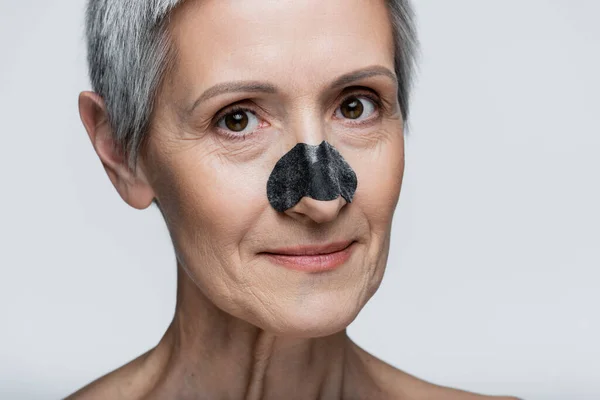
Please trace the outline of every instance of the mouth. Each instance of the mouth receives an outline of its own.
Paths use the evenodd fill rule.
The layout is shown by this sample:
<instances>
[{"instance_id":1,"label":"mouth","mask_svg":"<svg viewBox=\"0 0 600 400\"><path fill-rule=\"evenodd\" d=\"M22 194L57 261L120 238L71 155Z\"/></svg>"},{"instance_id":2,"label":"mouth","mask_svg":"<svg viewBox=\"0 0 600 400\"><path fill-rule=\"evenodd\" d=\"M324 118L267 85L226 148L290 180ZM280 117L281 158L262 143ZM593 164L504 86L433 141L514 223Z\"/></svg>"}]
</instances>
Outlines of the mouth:
<instances>
[{"instance_id":1,"label":"mouth","mask_svg":"<svg viewBox=\"0 0 600 400\"><path fill-rule=\"evenodd\" d=\"M353 239L348 241L343 241L331 243L324 245L309 245L289 247L281 248L267 251L262 253L267 254L279 255L296 256L324 255L334 253L345 249L354 243Z\"/></svg>"},{"instance_id":2,"label":"mouth","mask_svg":"<svg viewBox=\"0 0 600 400\"><path fill-rule=\"evenodd\" d=\"M320 245L300 246L276 249L266 252L258 253L265 256L272 262L281 266L294 270L313 273L329 271L334 269L345 263L350 257L356 246L357 241L351 241L337 242L324 245Z\"/></svg>"}]
</instances>

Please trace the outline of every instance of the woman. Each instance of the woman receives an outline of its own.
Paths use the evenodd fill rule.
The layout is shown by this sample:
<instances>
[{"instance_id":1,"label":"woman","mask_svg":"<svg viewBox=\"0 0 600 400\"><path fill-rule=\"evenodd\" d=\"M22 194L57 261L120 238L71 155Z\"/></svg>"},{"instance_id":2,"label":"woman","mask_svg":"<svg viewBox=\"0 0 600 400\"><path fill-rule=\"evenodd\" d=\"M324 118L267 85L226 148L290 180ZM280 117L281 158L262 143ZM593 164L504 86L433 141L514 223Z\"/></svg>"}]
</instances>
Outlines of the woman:
<instances>
[{"instance_id":1,"label":"woman","mask_svg":"<svg viewBox=\"0 0 600 400\"><path fill-rule=\"evenodd\" d=\"M435 385L409 375L368 354L349 339L345 330L378 288L387 262L392 219L400 192L404 168L404 133L416 43L411 10L408 1L222 1L178 0L144 1L90 0L87 17L88 57L94 92L82 92L79 101L81 119L111 181L125 202L139 210L156 203L165 218L177 255L178 289L175 317L159 344L142 356L71 395L69 399L475 399L490 397Z\"/></svg>"}]
</instances>

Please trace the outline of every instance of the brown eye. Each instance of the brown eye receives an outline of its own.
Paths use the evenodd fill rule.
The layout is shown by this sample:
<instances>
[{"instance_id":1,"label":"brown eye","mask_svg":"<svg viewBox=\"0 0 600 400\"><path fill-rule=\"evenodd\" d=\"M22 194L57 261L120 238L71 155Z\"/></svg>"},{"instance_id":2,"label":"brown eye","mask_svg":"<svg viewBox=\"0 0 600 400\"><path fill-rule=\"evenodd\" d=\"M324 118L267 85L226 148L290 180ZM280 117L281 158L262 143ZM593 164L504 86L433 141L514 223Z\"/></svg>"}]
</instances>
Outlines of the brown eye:
<instances>
[{"instance_id":1,"label":"brown eye","mask_svg":"<svg viewBox=\"0 0 600 400\"><path fill-rule=\"evenodd\" d=\"M252 110L245 107L234 107L227 112L227 114L220 114L222 115L217 121L216 126L227 133L236 134L234 135L242 137L253 132L260 125L260 121Z\"/></svg>"},{"instance_id":2,"label":"brown eye","mask_svg":"<svg viewBox=\"0 0 600 400\"><path fill-rule=\"evenodd\" d=\"M377 99L365 94L366 95L353 95L346 98L342 101L335 114L337 118L356 120L351 124L361 124L368 121L373 120L373 118L369 118L379 110L381 109L381 102Z\"/></svg>"},{"instance_id":3,"label":"brown eye","mask_svg":"<svg viewBox=\"0 0 600 400\"><path fill-rule=\"evenodd\" d=\"M247 127L248 123L248 118L244 111L236 111L225 116L224 121L227 128L233 131L238 132L243 131Z\"/></svg>"},{"instance_id":4,"label":"brown eye","mask_svg":"<svg viewBox=\"0 0 600 400\"><path fill-rule=\"evenodd\" d=\"M345 100L342 104L340 108L344 117L352 119L356 119L362 115L364 108L361 102L355 97L350 97L349 99Z\"/></svg>"}]
</instances>

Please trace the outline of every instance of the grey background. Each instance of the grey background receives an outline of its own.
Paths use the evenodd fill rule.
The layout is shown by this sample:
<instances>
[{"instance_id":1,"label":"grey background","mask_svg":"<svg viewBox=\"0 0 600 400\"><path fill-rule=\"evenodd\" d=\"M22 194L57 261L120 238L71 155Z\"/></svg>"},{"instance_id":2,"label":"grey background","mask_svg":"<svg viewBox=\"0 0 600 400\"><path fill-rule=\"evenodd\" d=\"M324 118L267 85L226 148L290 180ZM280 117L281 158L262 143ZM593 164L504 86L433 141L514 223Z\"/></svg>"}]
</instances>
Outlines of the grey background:
<instances>
[{"instance_id":1,"label":"grey background","mask_svg":"<svg viewBox=\"0 0 600 400\"><path fill-rule=\"evenodd\" d=\"M382 287L349 329L350 336L372 353L406 371L433 382L489 394L510 394L529 399L600 399L600 227L600 132L598 119L600 106L600 2L579 0L415 0L423 56L414 95L405 180L395 219L388 267ZM122 201L108 180L78 118L77 92L88 88L83 40L83 0L0 1L0 213L0 399L49 399L62 397L146 351L158 342L173 315L175 296L174 257L166 229L156 208L136 212Z\"/></svg>"}]
</instances>

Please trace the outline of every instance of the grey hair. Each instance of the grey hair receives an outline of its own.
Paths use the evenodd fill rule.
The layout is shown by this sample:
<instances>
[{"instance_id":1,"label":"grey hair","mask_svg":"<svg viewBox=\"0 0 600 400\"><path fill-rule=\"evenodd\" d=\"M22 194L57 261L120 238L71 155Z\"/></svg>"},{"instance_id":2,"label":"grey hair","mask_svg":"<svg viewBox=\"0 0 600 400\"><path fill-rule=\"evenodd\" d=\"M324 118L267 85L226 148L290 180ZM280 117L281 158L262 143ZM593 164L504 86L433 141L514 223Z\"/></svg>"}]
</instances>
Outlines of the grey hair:
<instances>
[{"instance_id":1,"label":"grey hair","mask_svg":"<svg viewBox=\"0 0 600 400\"><path fill-rule=\"evenodd\" d=\"M115 148L126 157L129 168L135 170L140 150L146 139L156 95L167 70L173 61L173 53L167 29L169 14L185 0L88 0L86 12L86 29L88 69L93 90L103 98L114 137ZM409 108L409 96L413 83L414 68L417 63L417 53L419 45L415 29L414 12L409 0L387 0L394 37L395 59L395 71L398 78L398 99L404 121L408 122Z\"/></svg>"}]
</instances>

